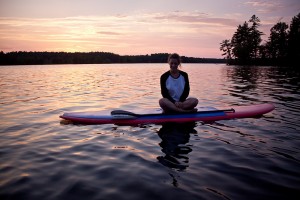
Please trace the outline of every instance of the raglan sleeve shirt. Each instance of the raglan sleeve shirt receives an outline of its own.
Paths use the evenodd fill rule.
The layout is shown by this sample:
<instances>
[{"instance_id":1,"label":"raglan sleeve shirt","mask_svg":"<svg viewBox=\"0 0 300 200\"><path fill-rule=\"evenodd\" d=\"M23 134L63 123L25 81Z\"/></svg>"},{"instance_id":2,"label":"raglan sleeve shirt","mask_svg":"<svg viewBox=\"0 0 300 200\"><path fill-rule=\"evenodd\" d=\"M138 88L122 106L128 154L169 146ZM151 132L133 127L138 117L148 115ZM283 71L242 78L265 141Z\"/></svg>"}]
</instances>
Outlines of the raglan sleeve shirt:
<instances>
[{"instance_id":1,"label":"raglan sleeve shirt","mask_svg":"<svg viewBox=\"0 0 300 200\"><path fill-rule=\"evenodd\" d=\"M163 97L168 99L172 102L175 103L175 100L171 97L167 88L166 85L167 80L170 75L170 71L168 71L161 75L160 81L161 89L161 93ZM190 89L188 75L186 72L180 71L179 70L180 76L181 74L184 78L185 82L184 90L181 96L180 97L179 101L181 102L185 101L189 94Z\"/></svg>"}]
</instances>

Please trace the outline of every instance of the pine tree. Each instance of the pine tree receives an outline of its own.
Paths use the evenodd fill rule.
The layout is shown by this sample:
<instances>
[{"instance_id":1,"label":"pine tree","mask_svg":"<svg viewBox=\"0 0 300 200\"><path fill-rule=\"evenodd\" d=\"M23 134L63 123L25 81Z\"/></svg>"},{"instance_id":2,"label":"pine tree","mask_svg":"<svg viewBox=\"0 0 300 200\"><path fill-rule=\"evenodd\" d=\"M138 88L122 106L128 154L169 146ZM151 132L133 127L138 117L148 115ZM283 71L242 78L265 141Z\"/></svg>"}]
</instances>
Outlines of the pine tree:
<instances>
[{"instance_id":1,"label":"pine tree","mask_svg":"<svg viewBox=\"0 0 300 200\"><path fill-rule=\"evenodd\" d=\"M225 56L226 59L230 61L232 58L232 46L230 42L231 41L227 39L225 40L224 40L220 43L221 47L220 45L220 50L223 51L222 56Z\"/></svg>"},{"instance_id":2,"label":"pine tree","mask_svg":"<svg viewBox=\"0 0 300 200\"><path fill-rule=\"evenodd\" d=\"M300 56L300 13L292 19L290 26L290 30L288 34L288 55L287 55L290 62L292 64L296 65L297 60L299 60Z\"/></svg>"},{"instance_id":3,"label":"pine tree","mask_svg":"<svg viewBox=\"0 0 300 200\"><path fill-rule=\"evenodd\" d=\"M269 49L271 57L271 58L276 59L281 59L286 58L287 54L288 40L288 25L284 22L279 22L273 26L270 31L271 31L269 39Z\"/></svg>"}]
</instances>

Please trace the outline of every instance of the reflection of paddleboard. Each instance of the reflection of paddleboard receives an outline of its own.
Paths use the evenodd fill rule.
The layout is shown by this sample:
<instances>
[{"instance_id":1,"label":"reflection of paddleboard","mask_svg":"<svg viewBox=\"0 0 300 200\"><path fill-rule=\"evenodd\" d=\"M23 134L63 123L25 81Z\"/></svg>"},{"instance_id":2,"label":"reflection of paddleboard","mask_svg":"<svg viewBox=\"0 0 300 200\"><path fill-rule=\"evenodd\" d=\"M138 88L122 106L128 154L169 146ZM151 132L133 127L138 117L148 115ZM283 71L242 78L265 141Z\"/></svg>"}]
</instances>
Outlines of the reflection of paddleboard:
<instances>
[{"instance_id":1,"label":"reflection of paddleboard","mask_svg":"<svg viewBox=\"0 0 300 200\"><path fill-rule=\"evenodd\" d=\"M198 112L188 113L162 113L162 109L150 110L146 110L142 112L134 113L122 110L108 111L84 112L75 112L65 113L59 117L73 122L85 124L118 124L122 125L147 124L159 124L169 122L186 122L199 121L208 122L220 120L225 120L237 118L247 118L260 116L273 110L274 106L271 104L256 104L258 105L240 106L234 106L228 109L223 110L219 110L215 108L211 107L198 107Z\"/></svg>"}]
</instances>

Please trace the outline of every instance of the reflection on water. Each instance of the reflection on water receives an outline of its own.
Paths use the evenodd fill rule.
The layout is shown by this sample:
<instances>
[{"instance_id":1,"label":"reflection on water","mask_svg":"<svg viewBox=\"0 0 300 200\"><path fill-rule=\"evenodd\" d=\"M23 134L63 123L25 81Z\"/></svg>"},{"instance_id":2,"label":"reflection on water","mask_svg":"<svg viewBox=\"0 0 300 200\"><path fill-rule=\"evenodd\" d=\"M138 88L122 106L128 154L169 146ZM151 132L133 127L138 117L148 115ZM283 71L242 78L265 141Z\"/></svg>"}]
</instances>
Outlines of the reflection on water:
<instances>
[{"instance_id":1,"label":"reflection on water","mask_svg":"<svg viewBox=\"0 0 300 200\"><path fill-rule=\"evenodd\" d=\"M264 67L250 66L243 67L239 66L234 66L232 67L224 68L223 70L226 75L230 85L229 90L233 96L240 94L245 100L254 100L252 99L247 99L247 93L250 96L264 96L268 97L269 95L275 99L279 98L280 102L284 104L286 100L299 101L300 79L300 71L295 69L285 68ZM263 97L262 100L266 101Z\"/></svg>"},{"instance_id":2,"label":"reflection on water","mask_svg":"<svg viewBox=\"0 0 300 200\"><path fill-rule=\"evenodd\" d=\"M191 145L189 145L190 134L197 133L197 132L194 128L196 123L167 123L162 125L161 129L158 132L159 137L163 140L158 144L162 147L162 152L166 155L157 157L160 163L168 167L183 170L187 168L189 163L189 159L188 155L192 150Z\"/></svg>"},{"instance_id":3,"label":"reflection on water","mask_svg":"<svg viewBox=\"0 0 300 200\"><path fill-rule=\"evenodd\" d=\"M234 66L232 67L224 68L222 73L226 73L227 81L227 88L230 95L241 100L241 101L232 102L232 104L239 104L244 101L246 105L250 102L270 102L274 104L281 120L288 121L284 118L289 118L289 123L297 126L300 115L298 111L300 110L300 71L293 68L260 67L254 66L243 67L239 66Z\"/></svg>"},{"instance_id":4,"label":"reflection on water","mask_svg":"<svg viewBox=\"0 0 300 200\"><path fill-rule=\"evenodd\" d=\"M45 199L49 200L64 199L176 199L262 199L295 199L299 196L300 180L300 135L299 115L300 105L300 71L275 67L247 67L206 64L184 64L182 70L189 72L191 95L199 98L199 105L227 108L233 105L245 105L265 102L275 104L275 110L257 119L252 118L221 121L210 124L175 124L138 126L96 125L87 126L83 125L65 124L61 125L59 117L63 112L122 109L132 110L157 107L160 96L159 76L169 68L167 64L113 64L104 65L0 66L0 195L0 199Z\"/></svg>"}]
</instances>

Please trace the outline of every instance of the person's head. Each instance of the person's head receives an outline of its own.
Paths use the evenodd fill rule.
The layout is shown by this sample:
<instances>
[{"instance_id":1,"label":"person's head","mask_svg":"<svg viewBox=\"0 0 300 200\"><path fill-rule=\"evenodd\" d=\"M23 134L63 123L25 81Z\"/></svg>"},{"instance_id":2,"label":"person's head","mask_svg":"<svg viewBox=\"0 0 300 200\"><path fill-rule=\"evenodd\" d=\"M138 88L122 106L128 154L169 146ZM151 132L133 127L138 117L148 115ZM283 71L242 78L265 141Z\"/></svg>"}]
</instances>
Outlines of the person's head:
<instances>
[{"instance_id":1,"label":"person's head","mask_svg":"<svg viewBox=\"0 0 300 200\"><path fill-rule=\"evenodd\" d=\"M171 69L177 69L179 65L180 67L181 65L181 59L179 55L180 54L174 53L172 54L170 54L168 58L168 62L170 66Z\"/></svg>"}]
</instances>

